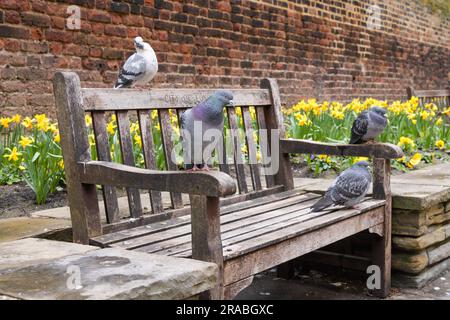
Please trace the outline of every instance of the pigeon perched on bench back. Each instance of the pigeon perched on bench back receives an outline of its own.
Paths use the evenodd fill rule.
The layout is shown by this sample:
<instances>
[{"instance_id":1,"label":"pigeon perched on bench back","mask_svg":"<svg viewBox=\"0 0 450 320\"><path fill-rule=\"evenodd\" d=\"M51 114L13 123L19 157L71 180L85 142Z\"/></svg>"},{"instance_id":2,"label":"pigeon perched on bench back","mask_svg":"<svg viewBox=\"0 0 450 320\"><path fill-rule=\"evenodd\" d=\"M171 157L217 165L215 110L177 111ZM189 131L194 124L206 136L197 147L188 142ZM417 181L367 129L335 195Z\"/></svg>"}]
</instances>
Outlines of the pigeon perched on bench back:
<instances>
[{"instance_id":1,"label":"pigeon perched on bench back","mask_svg":"<svg viewBox=\"0 0 450 320\"><path fill-rule=\"evenodd\" d=\"M211 143L207 135L216 133L222 135L223 131L224 114L223 110L225 106L233 104L233 93L227 90L218 90L204 101L194 107L183 112L180 117L180 124L184 155L185 168L190 171L194 171L198 169L204 170L208 170L207 164L212 154L203 155L206 146ZM212 129L208 134L207 131Z\"/></svg>"},{"instance_id":2,"label":"pigeon perched on bench back","mask_svg":"<svg viewBox=\"0 0 450 320\"><path fill-rule=\"evenodd\" d=\"M381 107L375 106L367 110L362 112L355 120L352 127L351 131L351 135L350 144L360 144L366 142L370 140L374 140L378 135L380 135L387 125L386 111L387 110Z\"/></svg>"},{"instance_id":3,"label":"pigeon perched on bench back","mask_svg":"<svg viewBox=\"0 0 450 320\"><path fill-rule=\"evenodd\" d=\"M340 174L326 192L324 196L311 207L311 211L315 212L323 210L333 205L342 205L347 208L351 207L362 201L369 189L372 179L369 169L369 163L365 161L359 161L350 168L347 169Z\"/></svg>"},{"instance_id":4,"label":"pigeon perched on bench back","mask_svg":"<svg viewBox=\"0 0 450 320\"><path fill-rule=\"evenodd\" d=\"M156 55L151 46L140 37L136 37L134 41L136 52L128 58L119 73L117 81L114 88L127 88L137 83L144 84L153 79L158 70L158 63Z\"/></svg>"}]
</instances>

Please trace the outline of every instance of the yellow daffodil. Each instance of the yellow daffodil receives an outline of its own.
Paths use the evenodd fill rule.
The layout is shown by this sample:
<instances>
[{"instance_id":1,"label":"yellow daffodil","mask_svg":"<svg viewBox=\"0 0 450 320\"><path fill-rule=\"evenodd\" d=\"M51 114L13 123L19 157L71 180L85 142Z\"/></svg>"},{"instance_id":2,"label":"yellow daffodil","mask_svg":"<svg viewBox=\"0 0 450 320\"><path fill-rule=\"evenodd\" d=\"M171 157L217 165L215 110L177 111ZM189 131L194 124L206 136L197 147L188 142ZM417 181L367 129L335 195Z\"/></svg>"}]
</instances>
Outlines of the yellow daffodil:
<instances>
[{"instance_id":1,"label":"yellow daffodil","mask_svg":"<svg viewBox=\"0 0 450 320\"><path fill-rule=\"evenodd\" d=\"M36 119L37 123L36 125L38 129L43 131L46 132L50 129L50 122L48 118L47 118L45 114L38 114L33 117Z\"/></svg>"},{"instance_id":2,"label":"yellow daffodil","mask_svg":"<svg viewBox=\"0 0 450 320\"><path fill-rule=\"evenodd\" d=\"M142 140L140 136L141 135L134 135L134 140L137 145L141 148L142 146Z\"/></svg>"},{"instance_id":3,"label":"yellow daffodil","mask_svg":"<svg viewBox=\"0 0 450 320\"><path fill-rule=\"evenodd\" d=\"M108 123L107 128L108 133L112 135L115 134L116 126L114 122L112 121Z\"/></svg>"},{"instance_id":4,"label":"yellow daffodil","mask_svg":"<svg viewBox=\"0 0 450 320\"><path fill-rule=\"evenodd\" d=\"M11 119L11 121L17 124L20 123L21 119L21 116L18 114L14 115Z\"/></svg>"},{"instance_id":5,"label":"yellow daffodil","mask_svg":"<svg viewBox=\"0 0 450 320\"><path fill-rule=\"evenodd\" d=\"M397 159L398 162L403 163L406 161L406 156L404 156L402 157Z\"/></svg>"},{"instance_id":6,"label":"yellow daffodil","mask_svg":"<svg viewBox=\"0 0 450 320\"><path fill-rule=\"evenodd\" d=\"M367 157L356 157L355 159L354 157L353 164L358 162L361 161L367 161L370 159Z\"/></svg>"},{"instance_id":7,"label":"yellow daffodil","mask_svg":"<svg viewBox=\"0 0 450 320\"><path fill-rule=\"evenodd\" d=\"M412 149L415 145L414 141L411 139L407 137L402 136L399 141L398 146L403 147L412 147Z\"/></svg>"},{"instance_id":8,"label":"yellow daffodil","mask_svg":"<svg viewBox=\"0 0 450 320\"><path fill-rule=\"evenodd\" d=\"M435 146L439 149L444 149L445 147L445 142L442 140L438 140L437 142L436 140Z\"/></svg>"},{"instance_id":9,"label":"yellow daffodil","mask_svg":"<svg viewBox=\"0 0 450 320\"><path fill-rule=\"evenodd\" d=\"M23 165L19 165L18 169L19 167L19 170L24 171L26 169Z\"/></svg>"},{"instance_id":10,"label":"yellow daffodil","mask_svg":"<svg viewBox=\"0 0 450 320\"><path fill-rule=\"evenodd\" d=\"M440 116L436 121L436 123L435 121L436 125L440 126L443 122L443 120Z\"/></svg>"},{"instance_id":11,"label":"yellow daffodil","mask_svg":"<svg viewBox=\"0 0 450 320\"><path fill-rule=\"evenodd\" d=\"M58 166L62 169L64 169L64 162L62 158L58 163Z\"/></svg>"},{"instance_id":12,"label":"yellow daffodil","mask_svg":"<svg viewBox=\"0 0 450 320\"><path fill-rule=\"evenodd\" d=\"M19 139L19 144L23 147L21 148L25 148L32 143L33 143L33 138L25 136L22 136L20 140Z\"/></svg>"},{"instance_id":13,"label":"yellow daffodil","mask_svg":"<svg viewBox=\"0 0 450 320\"><path fill-rule=\"evenodd\" d=\"M23 126L27 129L32 129L33 125L33 119L32 119L28 117L27 117L21 122L22 126Z\"/></svg>"},{"instance_id":14,"label":"yellow daffodil","mask_svg":"<svg viewBox=\"0 0 450 320\"><path fill-rule=\"evenodd\" d=\"M13 148L10 152L10 154L7 154L3 156L9 160L7 161L14 161L14 162L19 160L19 157L23 154L20 152L18 152L17 147L13 147Z\"/></svg>"},{"instance_id":15,"label":"yellow daffodil","mask_svg":"<svg viewBox=\"0 0 450 320\"><path fill-rule=\"evenodd\" d=\"M89 134L88 137L89 142L90 146L95 146L95 138L94 134Z\"/></svg>"},{"instance_id":16,"label":"yellow daffodil","mask_svg":"<svg viewBox=\"0 0 450 320\"><path fill-rule=\"evenodd\" d=\"M416 153L409 161L407 164L408 169L409 168L412 168L418 164L418 162L419 164L422 158L422 155L420 153Z\"/></svg>"},{"instance_id":17,"label":"yellow daffodil","mask_svg":"<svg viewBox=\"0 0 450 320\"><path fill-rule=\"evenodd\" d=\"M328 163L332 162L331 161L331 160L330 156L326 155L318 155L318 157L319 159Z\"/></svg>"},{"instance_id":18,"label":"yellow daffodil","mask_svg":"<svg viewBox=\"0 0 450 320\"><path fill-rule=\"evenodd\" d=\"M151 113L151 119L154 120L156 119L158 115L158 111L157 110L153 110Z\"/></svg>"},{"instance_id":19,"label":"yellow daffodil","mask_svg":"<svg viewBox=\"0 0 450 320\"><path fill-rule=\"evenodd\" d=\"M12 122L12 119L7 117L3 117L1 118L0 119L0 125L4 128L8 128L10 123Z\"/></svg>"},{"instance_id":20,"label":"yellow daffodil","mask_svg":"<svg viewBox=\"0 0 450 320\"><path fill-rule=\"evenodd\" d=\"M85 115L85 120L86 126L90 126L92 123L92 117L88 114Z\"/></svg>"},{"instance_id":21,"label":"yellow daffodil","mask_svg":"<svg viewBox=\"0 0 450 320\"><path fill-rule=\"evenodd\" d=\"M309 120L307 116L303 114L299 113L298 112L295 116L296 120L297 118L298 125L303 126L307 126L311 124L312 123L311 120Z\"/></svg>"},{"instance_id":22,"label":"yellow daffodil","mask_svg":"<svg viewBox=\"0 0 450 320\"><path fill-rule=\"evenodd\" d=\"M425 110L424 110L420 112L420 116L422 120L426 120L430 117L430 113Z\"/></svg>"},{"instance_id":23,"label":"yellow daffodil","mask_svg":"<svg viewBox=\"0 0 450 320\"><path fill-rule=\"evenodd\" d=\"M59 143L60 141L60 135L58 132L54 137L54 142Z\"/></svg>"}]
</instances>

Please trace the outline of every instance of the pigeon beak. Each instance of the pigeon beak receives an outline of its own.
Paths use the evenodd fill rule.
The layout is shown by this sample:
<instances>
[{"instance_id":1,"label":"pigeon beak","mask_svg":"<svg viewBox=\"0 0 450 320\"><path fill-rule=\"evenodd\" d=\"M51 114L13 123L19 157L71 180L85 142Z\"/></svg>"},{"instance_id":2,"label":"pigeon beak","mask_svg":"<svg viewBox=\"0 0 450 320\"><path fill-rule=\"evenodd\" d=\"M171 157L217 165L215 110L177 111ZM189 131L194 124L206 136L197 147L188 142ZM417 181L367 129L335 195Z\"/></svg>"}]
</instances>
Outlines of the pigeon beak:
<instances>
[{"instance_id":1,"label":"pigeon beak","mask_svg":"<svg viewBox=\"0 0 450 320\"><path fill-rule=\"evenodd\" d=\"M135 44L136 48L143 49L144 47L143 43L135 42Z\"/></svg>"},{"instance_id":2,"label":"pigeon beak","mask_svg":"<svg viewBox=\"0 0 450 320\"><path fill-rule=\"evenodd\" d=\"M230 106L235 106L235 104L234 100L230 100L228 104Z\"/></svg>"}]
</instances>

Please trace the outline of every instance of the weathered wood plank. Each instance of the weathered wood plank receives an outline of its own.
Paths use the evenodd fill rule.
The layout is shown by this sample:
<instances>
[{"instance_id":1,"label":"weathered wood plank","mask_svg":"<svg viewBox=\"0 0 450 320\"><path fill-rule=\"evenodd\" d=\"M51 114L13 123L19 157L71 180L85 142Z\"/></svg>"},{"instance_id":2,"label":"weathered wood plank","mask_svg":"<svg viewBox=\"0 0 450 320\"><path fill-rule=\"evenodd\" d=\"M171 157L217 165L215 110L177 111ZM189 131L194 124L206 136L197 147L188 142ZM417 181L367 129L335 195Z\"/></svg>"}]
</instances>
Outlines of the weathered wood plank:
<instances>
[{"instance_id":1,"label":"weathered wood plank","mask_svg":"<svg viewBox=\"0 0 450 320\"><path fill-rule=\"evenodd\" d=\"M231 108L227 110L231 136L233 148L233 152L237 178L239 191L241 193L247 193L248 191L247 185L245 177L245 170L243 161L243 157L241 149L241 143L239 135L239 130L237 122L237 118L235 109Z\"/></svg>"},{"instance_id":2,"label":"weathered wood plank","mask_svg":"<svg viewBox=\"0 0 450 320\"><path fill-rule=\"evenodd\" d=\"M201 298L214 299L223 299L223 255L220 225L220 215L219 198L215 197L211 197L191 195L190 199L192 211L192 255L193 259L209 262L217 264L219 271L218 283L215 288L201 294Z\"/></svg>"},{"instance_id":3,"label":"weathered wood plank","mask_svg":"<svg viewBox=\"0 0 450 320\"><path fill-rule=\"evenodd\" d=\"M392 198L390 184L390 176L391 168L390 161L385 159L375 158L373 160L374 171L373 192L373 197L376 199L384 199L385 201L383 220L383 236L374 235L373 246L373 262L380 267L381 273L381 287L379 290L375 290L375 294L381 297L385 297L389 294L391 283L391 225L392 203Z\"/></svg>"},{"instance_id":4,"label":"weathered wood plank","mask_svg":"<svg viewBox=\"0 0 450 320\"><path fill-rule=\"evenodd\" d=\"M450 89L427 90L416 90L411 87L408 87L407 90L408 99L409 99L413 96L415 96L419 98L423 98L442 97L446 97L450 96Z\"/></svg>"},{"instance_id":5,"label":"weathered wood plank","mask_svg":"<svg viewBox=\"0 0 450 320\"><path fill-rule=\"evenodd\" d=\"M142 146L145 164L146 169L156 170L156 165L154 153L154 145L152 129L152 122L148 110L138 110L138 117L140 126L140 130L142 142ZM164 210L163 205L161 191L149 190L151 206L153 213L159 213Z\"/></svg>"},{"instance_id":6,"label":"weathered wood plank","mask_svg":"<svg viewBox=\"0 0 450 320\"><path fill-rule=\"evenodd\" d=\"M351 216L345 219L334 221L326 226L311 232L304 233L297 235L279 238L277 241L270 243L270 239L276 235L270 233L265 238L258 241L264 240L264 247L247 252L247 254L236 256L232 259L227 259L226 254L224 257L224 286L230 284L253 275L300 256L318 249L342 239L367 229L372 226L378 224L382 219L382 213L384 209L382 207L368 212ZM334 213L334 215L343 215L339 211ZM295 229L297 226L290 227ZM323 217L325 219L330 217Z\"/></svg>"},{"instance_id":7,"label":"weathered wood plank","mask_svg":"<svg viewBox=\"0 0 450 320\"><path fill-rule=\"evenodd\" d=\"M162 142L166 163L167 169L173 171L177 171L178 167L176 163L172 157L173 145L172 137L173 133L173 129L171 124L169 110L162 109L158 110L160 123ZM171 197L172 206L174 209L183 207L183 203L182 198L180 193L176 193L172 192Z\"/></svg>"},{"instance_id":8,"label":"weathered wood plank","mask_svg":"<svg viewBox=\"0 0 450 320\"><path fill-rule=\"evenodd\" d=\"M227 215L221 215L222 231L227 231L241 228L246 225L281 215L310 206L311 202L304 202L312 199L316 199L320 195L312 194L304 194L294 198L290 198L280 201L275 204L271 203L266 205L243 210L231 213ZM164 231L153 233L113 244L115 246L128 249L134 249L142 246L146 246L145 252L154 252L160 250L159 248L165 244L163 240L190 235L191 230L190 225L187 223L178 225ZM176 239L176 243L183 240L188 243L190 238ZM156 242L156 246L151 245Z\"/></svg>"},{"instance_id":9,"label":"weathered wood plank","mask_svg":"<svg viewBox=\"0 0 450 320\"><path fill-rule=\"evenodd\" d=\"M309 232L319 229L327 225L332 224L345 219L348 219L356 215L360 215L362 211L366 212L371 210L378 213L381 218L377 218L376 223L368 227L371 227L379 223L384 219L382 214L379 212L384 212L384 200L368 200L357 205L352 209L340 210L324 215L316 219L306 221L300 229L297 225L286 228L277 232L267 234L259 237L255 237L249 240L241 242L235 245L227 246L226 249L226 259L231 259L239 255L244 255L249 252L260 249L263 246L268 246L277 242Z\"/></svg>"},{"instance_id":10,"label":"weathered wood plank","mask_svg":"<svg viewBox=\"0 0 450 320\"><path fill-rule=\"evenodd\" d=\"M248 107L242 107L242 113L245 133L246 137L246 141L248 153L251 176L254 190L261 190L262 188L260 173L260 166L257 161L257 152L256 143L253 136L254 132L253 127L251 115Z\"/></svg>"},{"instance_id":11,"label":"weathered wood plank","mask_svg":"<svg viewBox=\"0 0 450 320\"><path fill-rule=\"evenodd\" d=\"M150 109L148 108L161 109L184 108L190 108L205 100L217 90L213 89L176 89L172 88L162 89L135 89L119 90L103 88L84 88L82 91L85 111L104 110L104 111ZM232 89L234 105L250 105L255 106L271 104L268 90L254 89Z\"/></svg>"},{"instance_id":12,"label":"weathered wood plank","mask_svg":"<svg viewBox=\"0 0 450 320\"><path fill-rule=\"evenodd\" d=\"M234 298L237 294L247 287L250 286L253 281L253 276L252 276L228 285L224 287L224 299L226 300L230 300Z\"/></svg>"},{"instance_id":13,"label":"weathered wood plank","mask_svg":"<svg viewBox=\"0 0 450 320\"><path fill-rule=\"evenodd\" d=\"M264 115L268 132L268 141L272 154L272 158L278 159L279 163L279 168L274 178L277 185L284 185L287 191L294 188L292 169L289 157L289 154L280 152L279 155L274 154L274 149L271 144L273 131L277 132L280 139L285 137L284 121L281 109L281 99L277 83L275 79L268 78L261 81L261 88L269 89L271 97L270 107L264 108Z\"/></svg>"},{"instance_id":14,"label":"weathered wood plank","mask_svg":"<svg viewBox=\"0 0 450 320\"><path fill-rule=\"evenodd\" d=\"M103 232L105 235L124 230L142 226L153 223L190 214L190 207L188 206L178 209L167 209L162 213L150 215L144 215L137 219L130 219L124 220L111 224L107 224L103 226ZM222 207L234 204L238 205L242 202L263 197L269 196L271 197L276 195L284 190L284 186L274 186L274 187L257 191L250 192L246 194L233 194L232 196L224 198L220 198L220 204ZM101 244L92 239L96 244L101 245Z\"/></svg>"},{"instance_id":15,"label":"weathered wood plank","mask_svg":"<svg viewBox=\"0 0 450 320\"><path fill-rule=\"evenodd\" d=\"M274 176L266 173L265 167L270 163L271 155L269 140L265 141L268 146L261 146L261 140L260 142L261 154L263 166L262 166L265 173L264 175L266 180L267 187L271 187L275 185ZM265 113L264 109L268 107L255 107L257 116L258 126L260 136L260 140L263 137L269 138L269 135L267 133L267 127L265 119Z\"/></svg>"},{"instance_id":16,"label":"weathered wood plank","mask_svg":"<svg viewBox=\"0 0 450 320\"><path fill-rule=\"evenodd\" d=\"M287 227L299 224L306 221L325 215L329 214L329 212L318 212L309 214L309 209L318 198L314 198L299 204L271 211L235 222L226 224L222 224L221 228L222 232L222 244L227 252L225 247L266 234L281 230ZM189 239L189 235L184 237L170 239L166 241L147 246L141 250L150 253L156 253L166 255L171 255L183 257L191 257Z\"/></svg>"},{"instance_id":17,"label":"weathered wood plank","mask_svg":"<svg viewBox=\"0 0 450 320\"><path fill-rule=\"evenodd\" d=\"M353 144L336 144L317 142L307 140L291 139L281 139L280 144L280 149L282 153L294 153L317 154L322 154L344 156L360 156L375 157L389 159L393 159L400 158L404 155L402 149L398 146L386 143L375 143L355 145Z\"/></svg>"},{"instance_id":18,"label":"weathered wood plank","mask_svg":"<svg viewBox=\"0 0 450 320\"><path fill-rule=\"evenodd\" d=\"M135 166L135 161L133 151L133 145L131 136L130 131L130 124L128 115L128 111L117 111L116 113L118 128L121 149L123 164L130 166ZM140 194L138 189L129 187L127 189L127 194L130 212L131 217L136 218L142 216L142 210Z\"/></svg>"},{"instance_id":19,"label":"weathered wood plank","mask_svg":"<svg viewBox=\"0 0 450 320\"><path fill-rule=\"evenodd\" d=\"M189 173L180 171L165 171L151 170L134 167L111 162L92 161L78 163L78 167L80 171L80 178L83 183L96 183L128 188L147 189L180 193L201 194L211 196L223 196L233 194L236 188L233 179L227 175L218 171Z\"/></svg>"},{"instance_id":20,"label":"weathered wood plank","mask_svg":"<svg viewBox=\"0 0 450 320\"><path fill-rule=\"evenodd\" d=\"M101 111L97 112L94 112L92 116L93 120L93 126L95 138L97 154L98 160L110 162L111 158L109 143L109 138L108 133L106 129L106 119L105 112ZM115 222L119 220L119 210L116 189L112 186L103 185L102 190L105 208L107 223Z\"/></svg>"},{"instance_id":21,"label":"weathered wood plank","mask_svg":"<svg viewBox=\"0 0 450 320\"><path fill-rule=\"evenodd\" d=\"M57 114L65 167L66 180L71 217L74 242L85 244L89 244L89 238L101 235L102 229L95 182L87 185L80 182L79 175L79 169L76 162L91 160L90 147L85 122L85 114L83 109L83 105L80 81L78 75L72 72L57 72L54 77L53 82L54 95L57 109Z\"/></svg>"}]
</instances>

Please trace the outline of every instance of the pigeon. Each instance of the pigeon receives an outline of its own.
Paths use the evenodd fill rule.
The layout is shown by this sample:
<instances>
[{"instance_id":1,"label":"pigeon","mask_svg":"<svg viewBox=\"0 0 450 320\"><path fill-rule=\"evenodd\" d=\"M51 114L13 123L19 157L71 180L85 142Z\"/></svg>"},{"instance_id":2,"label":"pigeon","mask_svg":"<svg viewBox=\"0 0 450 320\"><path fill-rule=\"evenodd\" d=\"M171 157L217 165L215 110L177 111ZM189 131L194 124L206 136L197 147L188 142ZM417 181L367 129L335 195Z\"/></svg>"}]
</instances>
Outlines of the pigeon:
<instances>
[{"instance_id":1,"label":"pigeon","mask_svg":"<svg viewBox=\"0 0 450 320\"><path fill-rule=\"evenodd\" d=\"M311 212L315 212L323 210L333 205L342 205L346 208L352 207L363 200L369 189L372 179L369 169L369 163L366 161L359 161L352 166L341 173L327 190L324 196L311 207Z\"/></svg>"},{"instance_id":2,"label":"pigeon","mask_svg":"<svg viewBox=\"0 0 450 320\"><path fill-rule=\"evenodd\" d=\"M205 100L194 107L183 112L180 116L181 135L184 155L185 169L189 171L203 170L207 171L209 169L207 164L211 157L211 154L205 154L205 148L211 143L208 139L208 135L220 134L221 138L223 131L223 125L224 121L223 108L227 105L233 105L233 93L227 90L217 90Z\"/></svg>"},{"instance_id":3,"label":"pigeon","mask_svg":"<svg viewBox=\"0 0 450 320\"><path fill-rule=\"evenodd\" d=\"M147 83L154 78L158 70L158 63L156 55L149 43L143 41L142 37L137 36L134 41L136 52L128 58L119 73L117 81L114 87L115 89L120 88L128 88L135 84L143 84Z\"/></svg>"},{"instance_id":4,"label":"pigeon","mask_svg":"<svg viewBox=\"0 0 450 320\"><path fill-rule=\"evenodd\" d=\"M350 144L360 144L368 141L373 140L379 135L380 135L387 125L387 110L381 107L375 106L367 110L362 112L355 120L352 127L351 131L351 135Z\"/></svg>"}]
</instances>

